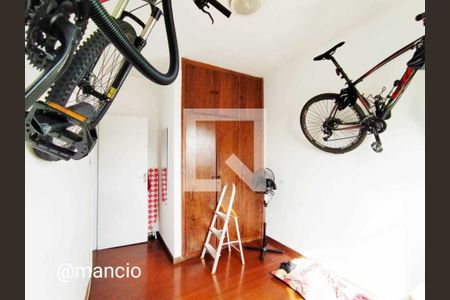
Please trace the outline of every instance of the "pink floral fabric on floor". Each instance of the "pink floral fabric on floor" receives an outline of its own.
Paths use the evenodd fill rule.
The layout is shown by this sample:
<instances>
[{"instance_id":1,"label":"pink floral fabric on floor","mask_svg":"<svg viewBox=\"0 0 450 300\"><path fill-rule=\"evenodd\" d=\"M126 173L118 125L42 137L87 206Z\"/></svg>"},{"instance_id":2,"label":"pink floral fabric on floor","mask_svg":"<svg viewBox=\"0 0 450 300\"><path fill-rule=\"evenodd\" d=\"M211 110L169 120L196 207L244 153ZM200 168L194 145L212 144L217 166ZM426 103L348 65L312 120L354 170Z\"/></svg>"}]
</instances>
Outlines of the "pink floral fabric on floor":
<instances>
[{"instance_id":1,"label":"pink floral fabric on floor","mask_svg":"<svg viewBox=\"0 0 450 300\"><path fill-rule=\"evenodd\" d=\"M297 291L304 299L309 300L380 300L356 287L344 279L336 275L321 264L305 258L301 258L299 259L295 259L287 263L290 267L280 269L272 272L273 275L287 284L293 289Z\"/></svg>"}]
</instances>

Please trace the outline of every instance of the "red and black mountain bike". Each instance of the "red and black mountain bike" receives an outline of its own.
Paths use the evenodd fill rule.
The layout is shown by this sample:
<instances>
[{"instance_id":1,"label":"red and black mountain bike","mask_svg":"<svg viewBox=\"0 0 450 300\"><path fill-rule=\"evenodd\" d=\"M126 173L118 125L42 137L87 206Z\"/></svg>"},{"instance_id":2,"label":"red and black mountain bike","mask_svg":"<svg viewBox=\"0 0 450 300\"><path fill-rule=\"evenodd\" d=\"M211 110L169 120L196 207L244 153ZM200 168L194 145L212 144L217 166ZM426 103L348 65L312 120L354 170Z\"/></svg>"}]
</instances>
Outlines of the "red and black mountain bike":
<instances>
[{"instance_id":1,"label":"red and black mountain bike","mask_svg":"<svg viewBox=\"0 0 450 300\"><path fill-rule=\"evenodd\" d=\"M323 54L314 58L315 61L324 60L331 60L336 67L336 74L346 81L346 87L341 90L339 94L329 93L317 95L305 104L300 115L300 122L302 130L308 140L315 146L324 151L332 153L343 153L351 151L360 145L368 133L372 133L376 139L371 145L375 152L383 152L382 144L379 135L387 129L386 120L390 118L392 110L399 100L418 70L425 69L425 34L396 52L384 60L354 81L350 79L333 56L336 50L344 44L344 41L338 44ZM356 86L373 73L409 50L416 50L413 57L407 64L407 68L400 80L396 80L389 94L385 97L381 96L385 89L380 94L373 97L372 101L359 92ZM416 16L416 20L425 22L425 13ZM361 105L357 104L357 99Z\"/></svg>"}]
</instances>

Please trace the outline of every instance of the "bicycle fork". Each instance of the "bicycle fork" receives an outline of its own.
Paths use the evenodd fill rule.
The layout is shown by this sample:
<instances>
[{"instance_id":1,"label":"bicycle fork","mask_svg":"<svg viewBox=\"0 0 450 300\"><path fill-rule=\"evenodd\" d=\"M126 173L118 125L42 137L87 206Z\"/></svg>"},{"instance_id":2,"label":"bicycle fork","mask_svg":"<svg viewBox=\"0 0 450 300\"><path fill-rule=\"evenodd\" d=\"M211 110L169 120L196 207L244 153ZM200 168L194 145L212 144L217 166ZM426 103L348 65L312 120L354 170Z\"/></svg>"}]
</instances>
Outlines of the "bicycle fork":
<instances>
[{"instance_id":1,"label":"bicycle fork","mask_svg":"<svg viewBox=\"0 0 450 300\"><path fill-rule=\"evenodd\" d=\"M124 58L118 72L116 77L105 95L107 99L106 103L100 109L94 118L89 122L95 126L98 125L101 120L102 119L113 102L129 73L133 67L131 63ZM161 10L157 6L151 5L152 10L151 15L149 19L146 24L145 24L133 15L125 11L119 11L120 17L129 17L132 19L142 27L142 32L136 39L134 44L139 51L140 51L145 47L147 39L157 22L160 18L162 14Z\"/></svg>"}]
</instances>

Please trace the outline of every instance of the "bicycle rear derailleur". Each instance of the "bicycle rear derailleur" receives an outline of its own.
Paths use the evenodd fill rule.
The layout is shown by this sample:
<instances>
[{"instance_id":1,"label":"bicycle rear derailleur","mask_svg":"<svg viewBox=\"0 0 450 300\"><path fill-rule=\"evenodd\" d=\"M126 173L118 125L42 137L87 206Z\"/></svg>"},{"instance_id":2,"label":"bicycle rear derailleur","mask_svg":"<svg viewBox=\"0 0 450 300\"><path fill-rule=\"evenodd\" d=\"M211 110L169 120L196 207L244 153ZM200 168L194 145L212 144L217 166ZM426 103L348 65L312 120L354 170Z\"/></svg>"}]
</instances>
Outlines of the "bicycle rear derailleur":
<instances>
[{"instance_id":1,"label":"bicycle rear derailleur","mask_svg":"<svg viewBox=\"0 0 450 300\"><path fill-rule=\"evenodd\" d=\"M364 125L368 128L368 132L374 134L375 140L376 141L371 144L372 149L377 153L381 153L383 150L382 143L379 134L383 133L386 129L387 125L385 121L375 116L368 116L363 122Z\"/></svg>"}]
</instances>

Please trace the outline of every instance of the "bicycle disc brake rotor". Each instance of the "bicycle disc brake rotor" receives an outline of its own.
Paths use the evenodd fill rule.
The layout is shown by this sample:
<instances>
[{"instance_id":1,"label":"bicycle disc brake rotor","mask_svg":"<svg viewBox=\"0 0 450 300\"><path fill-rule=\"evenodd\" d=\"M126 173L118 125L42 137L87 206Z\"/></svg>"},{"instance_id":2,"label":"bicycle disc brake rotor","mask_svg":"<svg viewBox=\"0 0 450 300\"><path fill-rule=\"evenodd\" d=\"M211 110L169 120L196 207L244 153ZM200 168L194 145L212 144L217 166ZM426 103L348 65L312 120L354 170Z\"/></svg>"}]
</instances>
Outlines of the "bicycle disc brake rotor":
<instances>
[{"instance_id":1,"label":"bicycle disc brake rotor","mask_svg":"<svg viewBox=\"0 0 450 300\"><path fill-rule=\"evenodd\" d=\"M60 49L60 45L57 39L49 30L49 25L51 21L56 15L61 14L68 19L73 18L74 24L80 28L81 32L80 39L86 28L88 19L87 10L87 2L74 0L27 0L25 10L25 24L29 26L26 33L25 44L25 53L30 63L38 69L45 69L56 56Z\"/></svg>"}]
</instances>

